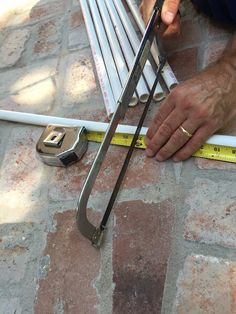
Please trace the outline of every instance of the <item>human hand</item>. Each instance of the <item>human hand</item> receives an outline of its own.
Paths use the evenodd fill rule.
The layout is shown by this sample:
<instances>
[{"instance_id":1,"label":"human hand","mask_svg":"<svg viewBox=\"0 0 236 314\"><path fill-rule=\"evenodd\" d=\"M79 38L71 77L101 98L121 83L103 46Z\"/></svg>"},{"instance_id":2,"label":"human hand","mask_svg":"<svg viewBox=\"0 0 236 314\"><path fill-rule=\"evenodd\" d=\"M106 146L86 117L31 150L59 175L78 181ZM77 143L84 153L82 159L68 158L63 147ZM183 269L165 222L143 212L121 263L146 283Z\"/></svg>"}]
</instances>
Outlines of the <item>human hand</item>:
<instances>
[{"instance_id":1,"label":"human hand","mask_svg":"<svg viewBox=\"0 0 236 314\"><path fill-rule=\"evenodd\" d=\"M146 136L145 141L147 147L146 152L148 157L155 157L158 161L163 161L171 157L175 161L180 161L189 158L207 139L210 136L218 130L227 125L228 122L236 117L236 97L235 93L236 85L235 72L225 62L218 62L218 63L202 72L193 78L174 88L162 104L151 124Z\"/></svg>"},{"instance_id":2,"label":"human hand","mask_svg":"<svg viewBox=\"0 0 236 314\"><path fill-rule=\"evenodd\" d=\"M180 3L180 0L165 0L163 4L161 15L162 21L165 25L165 28L163 32L163 36L170 36L177 33L178 35L180 32L180 16L178 15L178 11ZM140 6L140 11L142 15L145 24L146 26L148 22L152 12L154 5L156 1L154 0L142 0L142 2Z\"/></svg>"}]
</instances>

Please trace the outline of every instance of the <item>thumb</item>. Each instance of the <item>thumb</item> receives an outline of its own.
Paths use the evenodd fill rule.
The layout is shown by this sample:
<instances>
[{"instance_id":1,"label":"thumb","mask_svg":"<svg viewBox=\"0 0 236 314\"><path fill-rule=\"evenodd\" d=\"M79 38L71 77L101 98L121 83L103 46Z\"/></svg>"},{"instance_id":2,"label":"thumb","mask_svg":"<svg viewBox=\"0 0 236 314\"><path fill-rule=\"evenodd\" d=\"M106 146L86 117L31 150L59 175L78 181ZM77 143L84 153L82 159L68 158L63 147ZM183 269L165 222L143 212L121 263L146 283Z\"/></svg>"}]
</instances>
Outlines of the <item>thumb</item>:
<instances>
[{"instance_id":1,"label":"thumb","mask_svg":"<svg viewBox=\"0 0 236 314\"><path fill-rule=\"evenodd\" d=\"M177 14L179 8L180 2L180 0L165 0L162 8L162 12L161 14L162 20L164 24L169 25L173 22L175 17Z\"/></svg>"}]
</instances>

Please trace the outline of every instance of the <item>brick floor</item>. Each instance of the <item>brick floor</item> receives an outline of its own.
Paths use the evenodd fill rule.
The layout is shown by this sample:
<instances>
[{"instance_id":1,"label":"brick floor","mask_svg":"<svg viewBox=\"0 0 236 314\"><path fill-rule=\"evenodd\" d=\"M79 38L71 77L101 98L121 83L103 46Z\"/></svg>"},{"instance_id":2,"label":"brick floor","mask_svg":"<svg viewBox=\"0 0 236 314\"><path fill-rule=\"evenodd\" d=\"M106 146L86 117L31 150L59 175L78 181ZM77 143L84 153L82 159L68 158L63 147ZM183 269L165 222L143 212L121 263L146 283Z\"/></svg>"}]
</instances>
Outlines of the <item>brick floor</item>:
<instances>
[{"instance_id":1,"label":"brick floor","mask_svg":"<svg viewBox=\"0 0 236 314\"><path fill-rule=\"evenodd\" d=\"M35 147L43 127L0 121L0 313L7 314L37 313L76 314L104 313L207 314L236 314L235 295L235 259L235 219L236 201L235 184L236 164L197 158L178 163L167 162L159 163L154 159L146 158L142 150L135 151L109 221L103 245L100 250L96 249L78 231L75 218L78 196L100 145L90 142L88 150L81 161L67 168L55 168L44 165L36 154ZM108 122L79 1L75 0L12 0L0 2L0 109L26 112L97 121ZM169 62L180 82L192 77L197 71L214 62L220 55L234 32L232 26L212 22L205 16L196 11L189 0L183 0L182 5L182 33L177 37L165 41ZM87 212L89 220L97 227L105 208L127 149L117 146L110 148L89 200ZM136 125L144 106L139 104L134 108L129 109L122 123ZM153 103L148 113L145 126L149 124L161 104ZM236 125L234 121L221 133L236 135Z\"/></svg>"}]
</instances>

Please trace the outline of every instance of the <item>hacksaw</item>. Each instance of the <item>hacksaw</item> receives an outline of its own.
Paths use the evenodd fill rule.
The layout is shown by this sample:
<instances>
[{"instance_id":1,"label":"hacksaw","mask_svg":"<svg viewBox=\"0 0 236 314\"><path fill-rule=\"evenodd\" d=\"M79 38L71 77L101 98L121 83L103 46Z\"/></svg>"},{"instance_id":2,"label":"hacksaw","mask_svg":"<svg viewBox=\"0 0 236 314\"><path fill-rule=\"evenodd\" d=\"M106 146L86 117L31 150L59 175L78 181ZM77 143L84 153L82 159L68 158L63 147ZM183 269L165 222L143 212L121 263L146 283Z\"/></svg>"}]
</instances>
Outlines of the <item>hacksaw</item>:
<instances>
[{"instance_id":1,"label":"hacksaw","mask_svg":"<svg viewBox=\"0 0 236 314\"><path fill-rule=\"evenodd\" d=\"M143 123L153 96L155 89L160 77L161 71L166 61L166 58L162 52L160 55L160 63L156 74L156 78L152 88L150 94L134 136L130 147L114 188L106 209L101 222L99 226L95 226L87 219L87 204L93 187L112 139L120 120L124 118L126 112L129 104L137 85L145 64L148 58L154 37L157 35L156 31L160 25L161 21L161 10L164 0L157 0L154 6L152 14L136 55L132 69L129 73L127 81L119 99L117 103L117 107L115 113L114 113L99 149L82 189L78 203L76 220L79 231L87 238L88 238L95 247L100 247L106 225L114 203L125 174L130 159L140 132Z\"/></svg>"}]
</instances>

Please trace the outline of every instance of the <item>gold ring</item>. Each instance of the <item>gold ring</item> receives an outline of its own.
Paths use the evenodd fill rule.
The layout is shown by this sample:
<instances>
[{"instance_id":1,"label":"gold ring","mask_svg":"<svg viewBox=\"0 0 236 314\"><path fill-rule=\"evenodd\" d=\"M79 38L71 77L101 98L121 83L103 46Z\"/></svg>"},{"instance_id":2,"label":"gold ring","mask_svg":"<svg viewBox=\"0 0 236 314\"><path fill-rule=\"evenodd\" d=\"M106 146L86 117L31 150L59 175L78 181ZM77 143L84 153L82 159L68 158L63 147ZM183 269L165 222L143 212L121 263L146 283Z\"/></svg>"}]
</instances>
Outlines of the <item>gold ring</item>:
<instances>
[{"instance_id":1,"label":"gold ring","mask_svg":"<svg viewBox=\"0 0 236 314\"><path fill-rule=\"evenodd\" d=\"M179 128L183 134L190 138L193 136L193 135L186 130L181 124Z\"/></svg>"}]
</instances>

